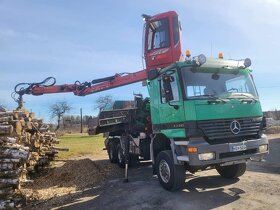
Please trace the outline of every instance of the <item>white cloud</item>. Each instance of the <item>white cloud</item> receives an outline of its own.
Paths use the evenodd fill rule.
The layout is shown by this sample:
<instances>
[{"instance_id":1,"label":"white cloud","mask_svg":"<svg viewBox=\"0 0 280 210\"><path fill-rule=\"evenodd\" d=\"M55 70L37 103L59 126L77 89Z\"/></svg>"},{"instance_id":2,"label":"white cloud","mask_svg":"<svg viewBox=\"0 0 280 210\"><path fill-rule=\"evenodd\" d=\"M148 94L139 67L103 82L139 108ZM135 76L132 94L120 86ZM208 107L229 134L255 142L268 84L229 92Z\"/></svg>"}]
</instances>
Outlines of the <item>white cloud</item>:
<instances>
[{"instance_id":1,"label":"white cloud","mask_svg":"<svg viewBox=\"0 0 280 210\"><path fill-rule=\"evenodd\" d=\"M261 3L270 4L274 6L277 5L275 6L280 6L280 0L257 0L257 2Z\"/></svg>"},{"instance_id":2,"label":"white cloud","mask_svg":"<svg viewBox=\"0 0 280 210\"><path fill-rule=\"evenodd\" d=\"M15 31L11 29L4 28L0 28L0 38L5 38L9 37L7 38L12 38L20 36L20 34Z\"/></svg>"}]
</instances>

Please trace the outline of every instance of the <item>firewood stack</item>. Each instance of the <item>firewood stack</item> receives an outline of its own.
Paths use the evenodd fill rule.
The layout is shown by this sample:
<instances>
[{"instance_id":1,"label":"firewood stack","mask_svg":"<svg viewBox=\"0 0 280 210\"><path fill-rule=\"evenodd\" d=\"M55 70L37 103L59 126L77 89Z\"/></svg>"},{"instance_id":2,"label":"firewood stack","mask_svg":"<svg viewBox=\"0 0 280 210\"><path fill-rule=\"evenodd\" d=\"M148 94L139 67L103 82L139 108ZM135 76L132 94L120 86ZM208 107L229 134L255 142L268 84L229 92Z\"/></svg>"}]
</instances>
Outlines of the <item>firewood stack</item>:
<instances>
[{"instance_id":1,"label":"firewood stack","mask_svg":"<svg viewBox=\"0 0 280 210\"><path fill-rule=\"evenodd\" d=\"M20 195L19 190L22 183L27 182L27 172L34 172L39 168L45 165L54 158L57 153L57 149L53 146L59 143L55 133L49 132L49 127L41 122L43 121L35 118L34 113L30 113L24 110L17 110L13 111L0 111L0 209L11 208L15 207L20 200Z\"/></svg>"}]
</instances>

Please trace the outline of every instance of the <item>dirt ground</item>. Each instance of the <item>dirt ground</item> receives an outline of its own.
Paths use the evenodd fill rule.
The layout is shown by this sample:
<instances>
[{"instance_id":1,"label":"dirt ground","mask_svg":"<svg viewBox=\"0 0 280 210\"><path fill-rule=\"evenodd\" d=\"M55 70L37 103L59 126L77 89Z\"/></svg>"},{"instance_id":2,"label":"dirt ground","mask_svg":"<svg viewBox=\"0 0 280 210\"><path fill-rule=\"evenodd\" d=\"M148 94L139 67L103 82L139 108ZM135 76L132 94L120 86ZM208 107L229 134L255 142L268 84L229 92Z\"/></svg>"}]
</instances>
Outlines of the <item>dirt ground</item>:
<instances>
[{"instance_id":1,"label":"dirt ground","mask_svg":"<svg viewBox=\"0 0 280 210\"><path fill-rule=\"evenodd\" d=\"M267 157L265 162L249 162L246 173L240 178L233 180L222 179L215 170L211 170L194 174L187 174L186 185L184 190L180 192L168 192L161 187L156 176L152 176L152 168L149 162L143 163L138 167L129 170L129 183L123 183L123 170L114 165L110 164L105 151L94 156L85 156L64 162L58 160L53 167L48 173L36 178L34 183L25 186L22 190L30 201L25 209L122 209L143 209L147 210L152 209L240 209L279 209L280 201L280 135L270 135L270 153Z\"/></svg>"}]
</instances>

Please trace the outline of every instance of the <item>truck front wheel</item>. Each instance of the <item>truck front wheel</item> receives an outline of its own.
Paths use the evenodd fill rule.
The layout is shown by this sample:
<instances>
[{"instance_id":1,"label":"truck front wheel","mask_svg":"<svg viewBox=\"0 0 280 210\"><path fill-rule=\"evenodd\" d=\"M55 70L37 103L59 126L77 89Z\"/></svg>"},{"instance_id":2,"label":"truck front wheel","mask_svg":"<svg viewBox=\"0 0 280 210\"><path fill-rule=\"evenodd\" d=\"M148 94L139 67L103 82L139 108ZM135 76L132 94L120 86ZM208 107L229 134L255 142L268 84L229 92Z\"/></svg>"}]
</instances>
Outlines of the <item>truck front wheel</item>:
<instances>
[{"instance_id":1,"label":"truck front wheel","mask_svg":"<svg viewBox=\"0 0 280 210\"><path fill-rule=\"evenodd\" d=\"M173 191L177 191L183 189L185 185L185 179L186 175L185 173L185 169L183 165L176 165L174 164L172 152L170 150L166 150L159 153L156 158L156 169L158 178L160 183L166 190Z\"/></svg>"},{"instance_id":2,"label":"truck front wheel","mask_svg":"<svg viewBox=\"0 0 280 210\"><path fill-rule=\"evenodd\" d=\"M241 164L237 164L225 166L216 166L216 169L217 171L222 177L231 179L232 178L236 178L241 176L245 173L246 169L246 163L239 163Z\"/></svg>"}]
</instances>

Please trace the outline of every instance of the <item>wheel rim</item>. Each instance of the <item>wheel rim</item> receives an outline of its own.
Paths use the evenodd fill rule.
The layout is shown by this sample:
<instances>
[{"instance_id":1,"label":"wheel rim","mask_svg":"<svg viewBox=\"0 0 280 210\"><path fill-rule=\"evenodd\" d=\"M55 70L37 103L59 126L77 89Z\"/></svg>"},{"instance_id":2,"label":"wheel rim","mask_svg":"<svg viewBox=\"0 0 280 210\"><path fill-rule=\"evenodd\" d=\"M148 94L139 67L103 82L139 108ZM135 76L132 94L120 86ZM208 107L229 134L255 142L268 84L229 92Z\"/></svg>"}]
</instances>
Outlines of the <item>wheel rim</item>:
<instances>
[{"instance_id":1,"label":"wheel rim","mask_svg":"<svg viewBox=\"0 0 280 210\"><path fill-rule=\"evenodd\" d=\"M168 183L168 182L170 179L170 169L168 164L165 160L161 160L159 166L159 173L161 178L164 183Z\"/></svg>"}]
</instances>

